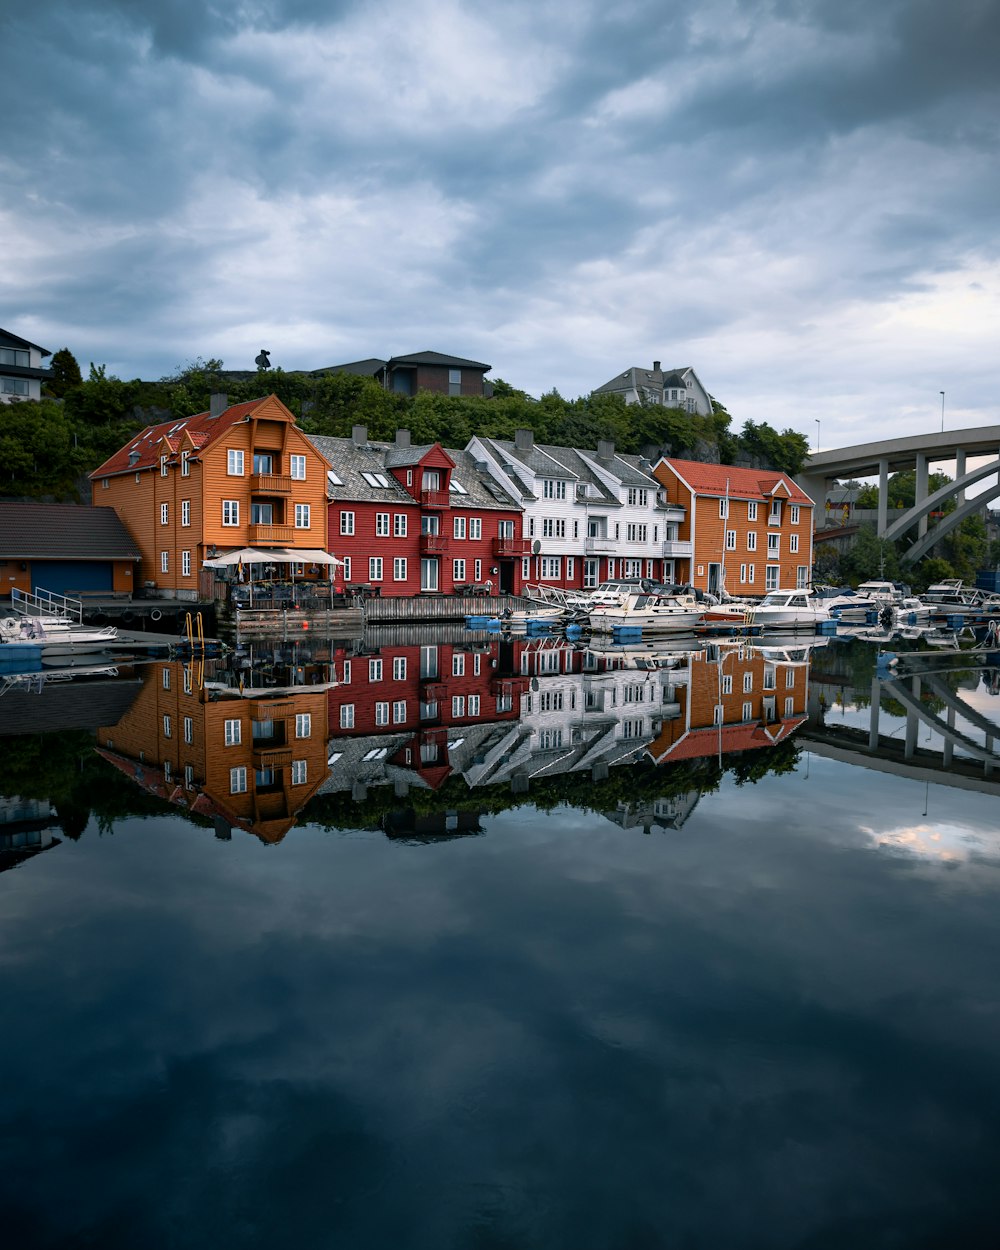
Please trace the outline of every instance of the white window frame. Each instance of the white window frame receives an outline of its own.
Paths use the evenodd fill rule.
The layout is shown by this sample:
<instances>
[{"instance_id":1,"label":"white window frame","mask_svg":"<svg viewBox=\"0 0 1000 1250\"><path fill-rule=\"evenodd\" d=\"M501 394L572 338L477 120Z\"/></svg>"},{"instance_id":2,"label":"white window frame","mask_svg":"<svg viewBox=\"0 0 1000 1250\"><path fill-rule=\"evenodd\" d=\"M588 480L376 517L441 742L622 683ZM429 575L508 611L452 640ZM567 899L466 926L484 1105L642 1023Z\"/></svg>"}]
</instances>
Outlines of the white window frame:
<instances>
[{"instance_id":1,"label":"white window frame","mask_svg":"<svg viewBox=\"0 0 1000 1250\"><path fill-rule=\"evenodd\" d=\"M289 475L292 480L301 481L307 480L307 457L303 454L292 453L289 457Z\"/></svg>"},{"instance_id":2,"label":"white window frame","mask_svg":"<svg viewBox=\"0 0 1000 1250\"><path fill-rule=\"evenodd\" d=\"M311 737L311 726L312 718L311 713L296 713L295 718L295 737L298 739L306 739Z\"/></svg>"},{"instance_id":3,"label":"white window frame","mask_svg":"<svg viewBox=\"0 0 1000 1250\"><path fill-rule=\"evenodd\" d=\"M188 498L181 501L181 527L189 527L191 523L191 502Z\"/></svg>"},{"instance_id":4,"label":"white window frame","mask_svg":"<svg viewBox=\"0 0 1000 1250\"><path fill-rule=\"evenodd\" d=\"M406 513L396 513L393 519L393 533L395 537L407 538L408 524L408 518Z\"/></svg>"},{"instance_id":5,"label":"white window frame","mask_svg":"<svg viewBox=\"0 0 1000 1250\"><path fill-rule=\"evenodd\" d=\"M369 582L381 582L383 579L383 557L369 557Z\"/></svg>"},{"instance_id":6,"label":"white window frame","mask_svg":"<svg viewBox=\"0 0 1000 1250\"><path fill-rule=\"evenodd\" d=\"M355 515L354 511L340 511L340 526L339 531L342 536L353 536L355 532Z\"/></svg>"},{"instance_id":7,"label":"white window frame","mask_svg":"<svg viewBox=\"0 0 1000 1250\"><path fill-rule=\"evenodd\" d=\"M164 526L169 525L169 504L165 502L160 504L160 524Z\"/></svg>"},{"instance_id":8,"label":"white window frame","mask_svg":"<svg viewBox=\"0 0 1000 1250\"><path fill-rule=\"evenodd\" d=\"M311 505L304 503L295 503L295 528L300 529L311 529Z\"/></svg>"},{"instance_id":9,"label":"white window frame","mask_svg":"<svg viewBox=\"0 0 1000 1250\"><path fill-rule=\"evenodd\" d=\"M307 783L308 767L308 762L304 759L297 760L293 759L291 763L290 778L291 785L302 785Z\"/></svg>"},{"instance_id":10,"label":"white window frame","mask_svg":"<svg viewBox=\"0 0 1000 1250\"><path fill-rule=\"evenodd\" d=\"M469 540L481 540L482 536L482 519L478 517L471 517L469 520Z\"/></svg>"},{"instance_id":11,"label":"white window frame","mask_svg":"<svg viewBox=\"0 0 1000 1250\"><path fill-rule=\"evenodd\" d=\"M222 509L222 525L225 527L238 527L240 523L240 500L224 499L221 501Z\"/></svg>"},{"instance_id":12,"label":"white window frame","mask_svg":"<svg viewBox=\"0 0 1000 1250\"><path fill-rule=\"evenodd\" d=\"M391 514L387 512L376 512L375 517L376 522L375 529L376 537L388 537L390 533L390 518Z\"/></svg>"},{"instance_id":13,"label":"white window frame","mask_svg":"<svg viewBox=\"0 0 1000 1250\"><path fill-rule=\"evenodd\" d=\"M182 550L181 555L181 575L185 577L190 577L192 572L191 559L191 554L190 550Z\"/></svg>"},{"instance_id":14,"label":"white window frame","mask_svg":"<svg viewBox=\"0 0 1000 1250\"><path fill-rule=\"evenodd\" d=\"M241 794L247 792L247 769L245 765L230 767L230 794Z\"/></svg>"},{"instance_id":15,"label":"white window frame","mask_svg":"<svg viewBox=\"0 0 1000 1250\"><path fill-rule=\"evenodd\" d=\"M392 671L393 680L405 680L407 673L407 656L395 656L393 659L393 673Z\"/></svg>"},{"instance_id":16,"label":"white window frame","mask_svg":"<svg viewBox=\"0 0 1000 1250\"><path fill-rule=\"evenodd\" d=\"M241 449L227 448L227 476L245 476L245 452Z\"/></svg>"},{"instance_id":17,"label":"white window frame","mask_svg":"<svg viewBox=\"0 0 1000 1250\"><path fill-rule=\"evenodd\" d=\"M339 723L341 729L353 729L355 722L355 706L352 702L351 704L342 704L339 711Z\"/></svg>"},{"instance_id":18,"label":"white window frame","mask_svg":"<svg viewBox=\"0 0 1000 1250\"><path fill-rule=\"evenodd\" d=\"M466 518L463 516L455 516L453 519L453 536L455 540L461 541L466 539Z\"/></svg>"},{"instance_id":19,"label":"white window frame","mask_svg":"<svg viewBox=\"0 0 1000 1250\"><path fill-rule=\"evenodd\" d=\"M165 550L161 550L160 557L160 572L165 574L169 573L169 551Z\"/></svg>"},{"instance_id":20,"label":"white window frame","mask_svg":"<svg viewBox=\"0 0 1000 1250\"><path fill-rule=\"evenodd\" d=\"M466 562L464 558L457 558L453 560L453 581L458 582L464 582L466 579Z\"/></svg>"},{"instance_id":21,"label":"white window frame","mask_svg":"<svg viewBox=\"0 0 1000 1250\"><path fill-rule=\"evenodd\" d=\"M398 582L407 580L407 557L393 557L393 580Z\"/></svg>"}]
</instances>

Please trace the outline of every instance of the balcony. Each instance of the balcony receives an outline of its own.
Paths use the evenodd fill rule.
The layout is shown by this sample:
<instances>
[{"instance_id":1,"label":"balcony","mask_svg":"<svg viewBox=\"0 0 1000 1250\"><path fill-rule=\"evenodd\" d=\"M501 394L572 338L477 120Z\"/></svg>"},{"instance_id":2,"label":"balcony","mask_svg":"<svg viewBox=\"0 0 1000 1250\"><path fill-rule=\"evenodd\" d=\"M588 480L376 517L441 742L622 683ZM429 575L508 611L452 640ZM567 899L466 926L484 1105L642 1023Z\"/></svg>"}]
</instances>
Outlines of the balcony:
<instances>
[{"instance_id":1,"label":"balcony","mask_svg":"<svg viewBox=\"0 0 1000 1250\"><path fill-rule=\"evenodd\" d=\"M272 699L255 699L250 702L249 707L251 718L256 721L274 721L283 720L294 714L296 705L293 700L286 698L276 698Z\"/></svg>"},{"instance_id":2,"label":"balcony","mask_svg":"<svg viewBox=\"0 0 1000 1250\"><path fill-rule=\"evenodd\" d=\"M448 552L449 540L447 536L439 534L430 534L420 533L419 538L419 551L421 555L433 555Z\"/></svg>"},{"instance_id":3,"label":"balcony","mask_svg":"<svg viewBox=\"0 0 1000 1250\"><path fill-rule=\"evenodd\" d=\"M520 696L528 691L530 678L524 675L513 675L503 676L495 675L490 678L489 687L491 693L497 696Z\"/></svg>"},{"instance_id":4,"label":"balcony","mask_svg":"<svg viewBox=\"0 0 1000 1250\"><path fill-rule=\"evenodd\" d=\"M525 538L503 537L497 537L492 540L492 553L495 558L522 558L531 555L531 541Z\"/></svg>"},{"instance_id":5,"label":"balcony","mask_svg":"<svg viewBox=\"0 0 1000 1250\"><path fill-rule=\"evenodd\" d=\"M293 526L289 525L261 524L249 524L249 543L254 546L269 543L273 545L286 546L293 544L295 537L295 530Z\"/></svg>"},{"instance_id":6,"label":"balcony","mask_svg":"<svg viewBox=\"0 0 1000 1250\"><path fill-rule=\"evenodd\" d=\"M420 698L422 703L436 703L447 696L447 685L438 678L422 679L420 686Z\"/></svg>"},{"instance_id":7,"label":"balcony","mask_svg":"<svg viewBox=\"0 0 1000 1250\"><path fill-rule=\"evenodd\" d=\"M693 544L692 540L669 539L664 541L662 545L662 556L667 558L684 557L691 557L693 554Z\"/></svg>"},{"instance_id":8,"label":"balcony","mask_svg":"<svg viewBox=\"0 0 1000 1250\"><path fill-rule=\"evenodd\" d=\"M267 744L262 743L253 747L252 756L253 767L257 771L272 770L291 766L292 760L292 746L284 745Z\"/></svg>"},{"instance_id":9,"label":"balcony","mask_svg":"<svg viewBox=\"0 0 1000 1250\"><path fill-rule=\"evenodd\" d=\"M419 500L422 507L437 509L447 509L450 505L450 498L449 491L445 489L426 489L419 492Z\"/></svg>"},{"instance_id":10,"label":"balcony","mask_svg":"<svg viewBox=\"0 0 1000 1250\"><path fill-rule=\"evenodd\" d=\"M594 555L607 554L612 555L617 554L618 544L615 539L608 536L586 536L585 541L585 554Z\"/></svg>"},{"instance_id":11,"label":"balcony","mask_svg":"<svg viewBox=\"0 0 1000 1250\"><path fill-rule=\"evenodd\" d=\"M273 495L286 496L291 495L293 487L292 478L288 476L268 473L253 473L251 477L251 493L259 495Z\"/></svg>"}]
</instances>

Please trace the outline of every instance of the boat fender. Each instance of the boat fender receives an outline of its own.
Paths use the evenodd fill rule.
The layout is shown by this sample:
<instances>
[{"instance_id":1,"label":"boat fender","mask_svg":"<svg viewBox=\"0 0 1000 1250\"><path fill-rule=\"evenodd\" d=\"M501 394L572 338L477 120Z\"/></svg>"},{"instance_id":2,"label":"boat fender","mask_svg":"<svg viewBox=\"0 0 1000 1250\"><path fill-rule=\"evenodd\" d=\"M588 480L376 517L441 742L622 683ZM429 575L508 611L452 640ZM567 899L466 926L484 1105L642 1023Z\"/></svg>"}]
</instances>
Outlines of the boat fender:
<instances>
[{"instance_id":1,"label":"boat fender","mask_svg":"<svg viewBox=\"0 0 1000 1250\"><path fill-rule=\"evenodd\" d=\"M149 615L151 621L156 622L160 621L162 618L162 611L159 609L153 609Z\"/></svg>"}]
</instances>

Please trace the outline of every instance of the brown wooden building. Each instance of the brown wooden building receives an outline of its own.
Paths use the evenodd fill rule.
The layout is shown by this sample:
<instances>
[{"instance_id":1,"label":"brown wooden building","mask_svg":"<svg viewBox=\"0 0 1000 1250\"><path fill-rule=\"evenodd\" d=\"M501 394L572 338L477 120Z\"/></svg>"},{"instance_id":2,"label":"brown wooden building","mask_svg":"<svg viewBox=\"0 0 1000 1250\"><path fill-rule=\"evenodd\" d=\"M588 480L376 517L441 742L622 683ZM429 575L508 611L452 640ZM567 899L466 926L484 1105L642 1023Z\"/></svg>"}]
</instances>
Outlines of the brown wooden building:
<instances>
[{"instance_id":1,"label":"brown wooden building","mask_svg":"<svg viewBox=\"0 0 1000 1250\"><path fill-rule=\"evenodd\" d=\"M258 400L229 406L225 396L214 396L210 411L146 428L91 474L93 503L113 508L138 544L142 562L140 578L147 594L196 600L202 592L200 574L207 556L247 547L287 560L289 553L301 553L303 564L326 550L326 459L296 426L294 415L274 395Z\"/></svg>"}]
</instances>

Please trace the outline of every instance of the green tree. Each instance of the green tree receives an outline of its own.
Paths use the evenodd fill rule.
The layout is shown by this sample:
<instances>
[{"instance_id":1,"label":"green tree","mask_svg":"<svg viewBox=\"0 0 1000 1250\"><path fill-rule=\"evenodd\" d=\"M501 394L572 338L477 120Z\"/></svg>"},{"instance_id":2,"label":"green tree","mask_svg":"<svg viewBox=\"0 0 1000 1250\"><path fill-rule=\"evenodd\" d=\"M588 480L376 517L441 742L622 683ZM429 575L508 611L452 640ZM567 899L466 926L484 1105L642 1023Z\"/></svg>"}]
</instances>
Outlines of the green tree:
<instances>
[{"instance_id":1,"label":"green tree","mask_svg":"<svg viewBox=\"0 0 1000 1250\"><path fill-rule=\"evenodd\" d=\"M57 399L65 396L67 392L82 384L82 376L78 362L68 348L61 348L53 354L50 367L50 376L46 384L46 392Z\"/></svg>"},{"instance_id":2,"label":"green tree","mask_svg":"<svg viewBox=\"0 0 1000 1250\"><path fill-rule=\"evenodd\" d=\"M855 585L863 581L881 578L892 580L899 576L899 562L895 546L891 541L879 538L874 524L866 523L860 527L852 547L844 555L841 560L842 574Z\"/></svg>"}]
</instances>

